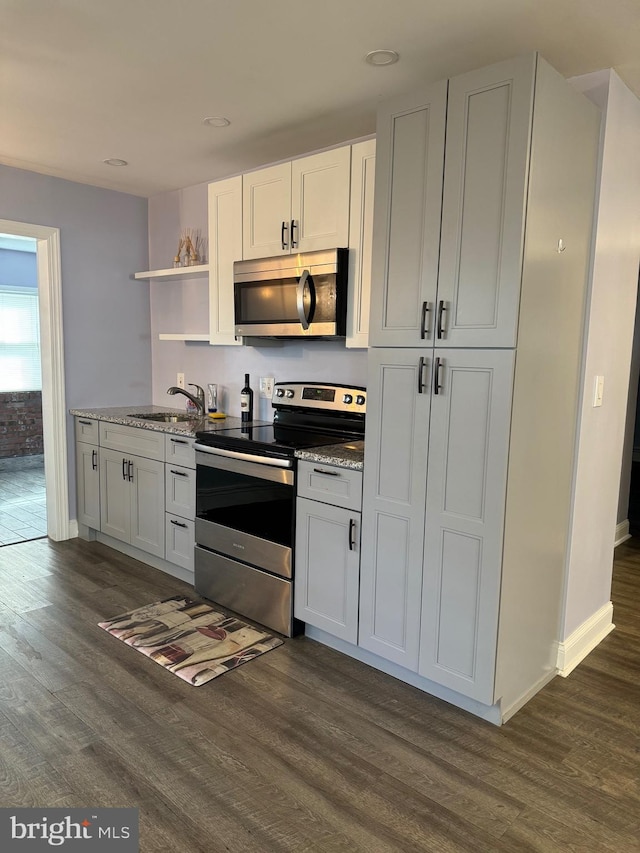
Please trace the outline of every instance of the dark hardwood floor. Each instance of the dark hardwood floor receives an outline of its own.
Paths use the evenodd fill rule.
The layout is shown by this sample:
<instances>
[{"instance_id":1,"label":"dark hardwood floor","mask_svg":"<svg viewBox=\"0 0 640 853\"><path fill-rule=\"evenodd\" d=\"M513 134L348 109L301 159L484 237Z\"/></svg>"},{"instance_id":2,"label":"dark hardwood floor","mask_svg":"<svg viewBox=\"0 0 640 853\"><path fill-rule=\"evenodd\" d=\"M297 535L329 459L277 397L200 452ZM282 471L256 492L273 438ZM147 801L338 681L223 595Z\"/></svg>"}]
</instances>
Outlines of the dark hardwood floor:
<instances>
[{"instance_id":1,"label":"dark hardwood floor","mask_svg":"<svg viewBox=\"0 0 640 853\"><path fill-rule=\"evenodd\" d=\"M191 687L96 627L99 620L170 595L192 591L184 584L96 543L35 541L0 548L0 806L139 806L142 851L268 853L272 851L394 853L398 851L617 851L640 851L640 547L630 543L617 550L613 594L616 629L567 679L556 678L502 728L495 727L355 661L304 638L288 641L281 647L201 687Z\"/></svg>"}]
</instances>

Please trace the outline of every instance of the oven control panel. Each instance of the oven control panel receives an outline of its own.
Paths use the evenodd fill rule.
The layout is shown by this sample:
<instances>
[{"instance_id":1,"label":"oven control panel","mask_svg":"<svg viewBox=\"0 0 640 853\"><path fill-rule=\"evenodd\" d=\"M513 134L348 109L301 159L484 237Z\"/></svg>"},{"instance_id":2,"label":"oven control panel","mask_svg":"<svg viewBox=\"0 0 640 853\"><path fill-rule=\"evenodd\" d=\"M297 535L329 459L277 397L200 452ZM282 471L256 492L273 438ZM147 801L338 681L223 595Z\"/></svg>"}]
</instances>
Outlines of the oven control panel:
<instances>
[{"instance_id":1,"label":"oven control panel","mask_svg":"<svg viewBox=\"0 0 640 853\"><path fill-rule=\"evenodd\" d=\"M272 405L276 408L285 408L289 406L298 408L317 409L328 411L366 414L366 389L362 387L320 383L283 382L275 384L272 397Z\"/></svg>"}]
</instances>

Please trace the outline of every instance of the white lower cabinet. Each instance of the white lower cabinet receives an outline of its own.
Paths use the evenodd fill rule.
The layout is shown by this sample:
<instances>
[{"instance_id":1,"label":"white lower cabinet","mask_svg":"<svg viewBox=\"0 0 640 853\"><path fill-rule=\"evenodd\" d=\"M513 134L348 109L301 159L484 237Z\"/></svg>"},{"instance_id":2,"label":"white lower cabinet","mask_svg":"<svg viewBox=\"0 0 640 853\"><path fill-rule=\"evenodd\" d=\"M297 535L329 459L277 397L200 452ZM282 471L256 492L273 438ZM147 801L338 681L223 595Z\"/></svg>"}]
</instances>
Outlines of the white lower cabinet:
<instances>
[{"instance_id":1,"label":"white lower cabinet","mask_svg":"<svg viewBox=\"0 0 640 853\"><path fill-rule=\"evenodd\" d=\"M146 429L102 420L76 417L77 518L80 524L192 572L194 567L195 523L195 439L191 436Z\"/></svg>"},{"instance_id":2,"label":"white lower cabinet","mask_svg":"<svg viewBox=\"0 0 640 853\"><path fill-rule=\"evenodd\" d=\"M379 349L370 351L364 493L359 645L418 674L485 704L493 704L496 659L514 355L510 350L437 350L425 357L419 350Z\"/></svg>"},{"instance_id":3,"label":"white lower cabinet","mask_svg":"<svg viewBox=\"0 0 640 853\"><path fill-rule=\"evenodd\" d=\"M101 470L100 484L101 532L161 558L165 557L164 498L164 462L125 454L120 451L102 448L100 456Z\"/></svg>"},{"instance_id":4,"label":"white lower cabinet","mask_svg":"<svg viewBox=\"0 0 640 853\"><path fill-rule=\"evenodd\" d=\"M352 643L357 643L358 627L358 599L360 560L360 541L362 476L360 472L322 464L301 462L299 466L296 524L294 610L295 617L334 636ZM303 496L312 494L315 499Z\"/></svg>"},{"instance_id":5,"label":"white lower cabinet","mask_svg":"<svg viewBox=\"0 0 640 853\"><path fill-rule=\"evenodd\" d=\"M100 482L99 459L99 446L84 442L76 441L76 477L77 499L77 519L79 523L94 529L100 530Z\"/></svg>"},{"instance_id":6,"label":"white lower cabinet","mask_svg":"<svg viewBox=\"0 0 640 853\"><path fill-rule=\"evenodd\" d=\"M167 461L165 473L165 538L166 560L193 572L194 566L196 478L194 440L190 438L177 440L167 435ZM173 458L182 461L183 465L172 464L169 460ZM187 446L179 443L187 441Z\"/></svg>"}]
</instances>

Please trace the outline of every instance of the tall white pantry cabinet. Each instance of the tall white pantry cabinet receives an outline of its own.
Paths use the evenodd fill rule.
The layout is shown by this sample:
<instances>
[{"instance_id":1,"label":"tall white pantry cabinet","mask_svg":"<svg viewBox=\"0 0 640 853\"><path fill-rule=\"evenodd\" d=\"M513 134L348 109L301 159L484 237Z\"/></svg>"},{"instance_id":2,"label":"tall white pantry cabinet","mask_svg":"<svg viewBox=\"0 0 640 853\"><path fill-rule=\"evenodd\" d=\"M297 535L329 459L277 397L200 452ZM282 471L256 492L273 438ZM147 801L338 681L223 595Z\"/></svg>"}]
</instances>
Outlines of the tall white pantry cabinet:
<instances>
[{"instance_id":1,"label":"tall white pantry cabinet","mask_svg":"<svg viewBox=\"0 0 640 853\"><path fill-rule=\"evenodd\" d=\"M554 675L568 533L600 120L598 110L535 53L465 74L384 105L378 114L366 448L365 453L361 562L359 646L406 680L495 722L503 722Z\"/></svg>"}]
</instances>

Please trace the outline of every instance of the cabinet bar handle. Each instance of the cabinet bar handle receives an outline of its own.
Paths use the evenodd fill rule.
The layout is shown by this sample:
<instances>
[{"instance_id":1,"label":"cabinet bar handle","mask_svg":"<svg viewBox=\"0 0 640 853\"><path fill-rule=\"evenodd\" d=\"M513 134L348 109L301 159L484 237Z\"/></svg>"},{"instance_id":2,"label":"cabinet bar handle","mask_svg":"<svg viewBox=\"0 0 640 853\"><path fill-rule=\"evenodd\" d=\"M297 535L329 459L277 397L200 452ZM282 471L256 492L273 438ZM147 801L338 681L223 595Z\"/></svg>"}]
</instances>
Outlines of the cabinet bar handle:
<instances>
[{"instance_id":1,"label":"cabinet bar handle","mask_svg":"<svg viewBox=\"0 0 640 853\"><path fill-rule=\"evenodd\" d=\"M130 482L133 481L133 462L130 460L128 463L128 479Z\"/></svg>"},{"instance_id":2,"label":"cabinet bar handle","mask_svg":"<svg viewBox=\"0 0 640 853\"><path fill-rule=\"evenodd\" d=\"M282 221L281 230L281 244L282 250L287 249L287 241L285 238L285 233L288 229L288 224L284 221Z\"/></svg>"},{"instance_id":3,"label":"cabinet bar handle","mask_svg":"<svg viewBox=\"0 0 640 853\"><path fill-rule=\"evenodd\" d=\"M423 380L426 361L425 357L421 356L419 360L418 373L418 394L424 394L424 384Z\"/></svg>"},{"instance_id":4,"label":"cabinet bar handle","mask_svg":"<svg viewBox=\"0 0 640 853\"><path fill-rule=\"evenodd\" d=\"M170 473L171 473L178 476L185 477L190 476L186 473L181 471L177 471L172 469L170 469Z\"/></svg>"},{"instance_id":5,"label":"cabinet bar handle","mask_svg":"<svg viewBox=\"0 0 640 853\"><path fill-rule=\"evenodd\" d=\"M93 422L86 420L79 420L79 423L85 425L93 425Z\"/></svg>"},{"instance_id":6,"label":"cabinet bar handle","mask_svg":"<svg viewBox=\"0 0 640 853\"><path fill-rule=\"evenodd\" d=\"M170 519L170 522L176 526L184 528L188 527L186 523L179 522L173 519Z\"/></svg>"},{"instance_id":7,"label":"cabinet bar handle","mask_svg":"<svg viewBox=\"0 0 640 853\"><path fill-rule=\"evenodd\" d=\"M181 439L171 438L170 441L174 443L181 444L188 444L188 441Z\"/></svg>"},{"instance_id":8,"label":"cabinet bar handle","mask_svg":"<svg viewBox=\"0 0 640 853\"><path fill-rule=\"evenodd\" d=\"M92 470L96 470L98 466L97 463L97 452L94 448L94 450L92 450Z\"/></svg>"},{"instance_id":9,"label":"cabinet bar handle","mask_svg":"<svg viewBox=\"0 0 640 853\"><path fill-rule=\"evenodd\" d=\"M294 236L294 229L298 227L295 220L291 220L290 226L291 244L291 248L295 248L298 244Z\"/></svg>"},{"instance_id":10,"label":"cabinet bar handle","mask_svg":"<svg viewBox=\"0 0 640 853\"><path fill-rule=\"evenodd\" d=\"M433 391L434 395L438 395L443 386L440 382L440 372L442 365L442 359L438 357L435 359L434 368L434 378Z\"/></svg>"},{"instance_id":11,"label":"cabinet bar handle","mask_svg":"<svg viewBox=\"0 0 640 853\"><path fill-rule=\"evenodd\" d=\"M326 471L318 468L314 468L313 471L316 473L322 474L324 475L337 477L341 476L339 472L330 471Z\"/></svg>"},{"instance_id":12,"label":"cabinet bar handle","mask_svg":"<svg viewBox=\"0 0 640 853\"><path fill-rule=\"evenodd\" d=\"M441 340L444 336L446 330L443 324L443 315L447 310L444 300L440 300L438 307L437 332L437 338Z\"/></svg>"},{"instance_id":13,"label":"cabinet bar handle","mask_svg":"<svg viewBox=\"0 0 640 853\"><path fill-rule=\"evenodd\" d=\"M123 480L127 480L127 461L124 457L122 460L122 474Z\"/></svg>"},{"instance_id":14,"label":"cabinet bar handle","mask_svg":"<svg viewBox=\"0 0 640 853\"><path fill-rule=\"evenodd\" d=\"M350 519L349 524L349 550L352 551L355 549L355 543L354 536L356 523L354 519Z\"/></svg>"},{"instance_id":15,"label":"cabinet bar handle","mask_svg":"<svg viewBox=\"0 0 640 853\"><path fill-rule=\"evenodd\" d=\"M427 315L430 311L429 302L425 300L422 305L421 319L420 334L421 339L424 340L426 336L430 334L430 330L427 326Z\"/></svg>"}]
</instances>

